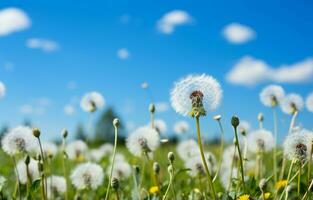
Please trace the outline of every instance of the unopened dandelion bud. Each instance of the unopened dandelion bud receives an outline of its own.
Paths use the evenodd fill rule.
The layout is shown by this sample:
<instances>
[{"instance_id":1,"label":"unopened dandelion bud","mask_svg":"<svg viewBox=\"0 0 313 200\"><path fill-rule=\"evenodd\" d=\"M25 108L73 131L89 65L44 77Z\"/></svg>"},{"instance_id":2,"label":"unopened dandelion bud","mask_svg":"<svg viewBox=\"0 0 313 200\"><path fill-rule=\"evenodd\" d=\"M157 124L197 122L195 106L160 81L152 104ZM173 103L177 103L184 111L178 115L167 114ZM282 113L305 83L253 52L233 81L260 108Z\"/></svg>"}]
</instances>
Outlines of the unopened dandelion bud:
<instances>
[{"instance_id":1,"label":"unopened dandelion bud","mask_svg":"<svg viewBox=\"0 0 313 200\"><path fill-rule=\"evenodd\" d=\"M155 106L152 102L149 106L149 111L152 113L156 112L155 111Z\"/></svg>"},{"instance_id":2,"label":"unopened dandelion bud","mask_svg":"<svg viewBox=\"0 0 313 200\"><path fill-rule=\"evenodd\" d=\"M38 138L39 138L41 133L39 129L37 128L33 128L32 132L33 130L33 135Z\"/></svg>"},{"instance_id":3,"label":"unopened dandelion bud","mask_svg":"<svg viewBox=\"0 0 313 200\"><path fill-rule=\"evenodd\" d=\"M119 182L117 178L112 178L111 182L111 186L114 190L118 190L119 186Z\"/></svg>"},{"instance_id":4,"label":"unopened dandelion bud","mask_svg":"<svg viewBox=\"0 0 313 200\"><path fill-rule=\"evenodd\" d=\"M63 129L62 132L62 137L65 138L68 136L68 131L65 129Z\"/></svg>"},{"instance_id":5,"label":"unopened dandelion bud","mask_svg":"<svg viewBox=\"0 0 313 200\"><path fill-rule=\"evenodd\" d=\"M116 117L113 121L113 125L116 127L119 127L120 123L119 119L117 118Z\"/></svg>"},{"instance_id":6,"label":"unopened dandelion bud","mask_svg":"<svg viewBox=\"0 0 313 200\"><path fill-rule=\"evenodd\" d=\"M160 167L158 163L156 162L154 162L153 165L153 172L154 170L155 174L159 174L160 170Z\"/></svg>"},{"instance_id":7,"label":"unopened dandelion bud","mask_svg":"<svg viewBox=\"0 0 313 200\"><path fill-rule=\"evenodd\" d=\"M262 178L264 179L261 179L259 183L259 187L261 191L264 191L267 183L266 179Z\"/></svg>"},{"instance_id":8,"label":"unopened dandelion bud","mask_svg":"<svg viewBox=\"0 0 313 200\"><path fill-rule=\"evenodd\" d=\"M221 115L216 115L212 118L215 120L219 121L221 119Z\"/></svg>"},{"instance_id":9,"label":"unopened dandelion bud","mask_svg":"<svg viewBox=\"0 0 313 200\"><path fill-rule=\"evenodd\" d=\"M168 159L170 163L173 163L175 159L175 156L173 152L169 152L168 155Z\"/></svg>"},{"instance_id":10,"label":"unopened dandelion bud","mask_svg":"<svg viewBox=\"0 0 313 200\"><path fill-rule=\"evenodd\" d=\"M38 162L38 168L39 172L43 172L44 168L43 163L42 162Z\"/></svg>"},{"instance_id":11,"label":"unopened dandelion bud","mask_svg":"<svg viewBox=\"0 0 313 200\"><path fill-rule=\"evenodd\" d=\"M264 117L262 113L259 113L258 115L258 119L261 123L262 122L264 121Z\"/></svg>"},{"instance_id":12,"label":"unopened dandelion bud","mask_svg":"<svg viewBox=\"0 0 313 200\"><path fill-rule=\"evenodd\" d=\"M42 161L40 160L42 159L41 154L37 154L37 156L36 157L38 161Z\"/></svg>"},{"instance_id":13,"label":"unopened dandelion bud","mask_svg":"<svg viewBox=\"0 0 313 200\"><path fill-rule=\"evenodd\" d=\"M30 157L27 155L25 159L25 164L28 165L29 165L30 161Z\"/></svg>"},{"instance_id":14,"label":"unopened dandelion bud","mask_svg":"<svg viewBox=\"0 0 313 200\"><path fill-rule=\"evenodd\" d=\"M234 128L237 128L240 123L240 121L238 117L237 116L233 116L231 119L231 123Z\"/></svg>"},{"instance_id":15,"label":"unopened dandelion bud","mask_svg":"<svg viewBox=\"0 0 313 200\"><path fill-rule=\"evenodd\" d=\"M173 173L173 169L172 165L169 165L168 167L168 171L171 175Z\"/></svg>"}]
</instances>

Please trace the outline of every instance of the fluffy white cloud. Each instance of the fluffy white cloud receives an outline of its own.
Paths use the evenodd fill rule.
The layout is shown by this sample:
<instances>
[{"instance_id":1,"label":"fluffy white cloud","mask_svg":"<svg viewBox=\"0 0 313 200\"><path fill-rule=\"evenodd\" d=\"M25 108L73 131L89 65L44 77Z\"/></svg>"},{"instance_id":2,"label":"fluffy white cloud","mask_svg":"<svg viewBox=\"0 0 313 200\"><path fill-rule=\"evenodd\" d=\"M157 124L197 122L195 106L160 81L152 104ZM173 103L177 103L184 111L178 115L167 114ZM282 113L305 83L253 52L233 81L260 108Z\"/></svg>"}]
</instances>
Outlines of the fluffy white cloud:
<instances>
[{"instance_id":1,"label":"fluffy white cloud","mask_svg":"<svg viewBox=\"0 0 313 200\"><path fill-rule=\"evenodd\" d=\"M31 23L31 21L25 12L17 8L15 8L11 7L13 8L8 8L0 10L0 36L5 36L11 34L11 33L21 31L30 27Z\"/></svg>"},{"instance_id":2,"label":"fluffy white cloud","mask_svg":"<svg viewBox=\"0 0 313 200\"><path fill-rule=\"evenodd\" d=\"M123 48L122 48L118 50L117 53L118 58L123 59L124 60L129 58L130 54L128 50L129 49Z\"/></svg>"},{"instance_id":3,"label":"fluffy white cloud","mask_svg":"<svg viewBox=\"0 0 313 200\"><path fill-rule=\"evenodd\" d=\"M168 111L170 107L168 102L158 102L156 103L155 104L156 112L164 112Z\"/></svg>"},{"instance_id":4,"label":"fluffy white cloud","mask_svg":"<svg viewBox=\"0 0 313 200\"><path fill-rule=\"evenodd\" d=\"M175 30L176 27L179 26L191 23L192 22L192 18L186 11L180 10L173 10L173 11L166 13L158 20L157 25L158 30L162 33L167 34L172 34Z\"/></svg>"},{"instance_id":5,"label":"fluffy white cloud","mask_svg":"<svg viewBox=\"0 0 313 200\"><path fill-rule=\"evenodd\" d=\"M64 109L64 113L67 115L73 115L75 113L75 109L74 106L73 106L69 104L65 106Z\"/></svg>"},{"instance_id":6,"label":"fluffy white cloud","mask_svg":"<svg viewBox=\"0 0 313 200\"><path fill-rule=\"evenodd\" d=\"M49 52L56 51L59 47L58 43L54 41L45 39L37 38L31 38L26 41L26 46L29 48L36 49L40 49L46 52Z\"/></svg>"},{"instance_id":7,"label":"fluffy white cloud","mask_svg":"<svg viewBox=\"0 0 313 200\"><path fill-rule=\"evenodd\" d=\"M313 79L313 58L309 58L305 60L289 65L284 65L274 68L268 65L265 61L256 59L250 56L246 56L241 58L228 73L226 76L226 80L234 84L249 86L252 86L263 82L270 81L280 83L299 83L306 82Z\"/></svg>"},{"instance_id":8,"label":"fluffy white cloud","mask_svg":"<svg viewBox=\"0 0 313 200\"><path fill-rule=\"evenodd\" d=\"M228 25L223 29L223 34L226 39L230 42L236 44L242 44L254 39L256 36L256 35L255 31L251 28L247 26L237 23L232 23Z\"/></svg>"},{"instance_id":9,"label":"fluffy white cloud","mask_svg":"<svg viewBox=\"0 0 313 200\"><path fill-rule=\"evenodd\" d=\"M32 106L28 104L25 104L21 106L20 109L19 109L22 114L31 114L35 111L34 110L33 106Z\"/></svg>"}]
</instances>

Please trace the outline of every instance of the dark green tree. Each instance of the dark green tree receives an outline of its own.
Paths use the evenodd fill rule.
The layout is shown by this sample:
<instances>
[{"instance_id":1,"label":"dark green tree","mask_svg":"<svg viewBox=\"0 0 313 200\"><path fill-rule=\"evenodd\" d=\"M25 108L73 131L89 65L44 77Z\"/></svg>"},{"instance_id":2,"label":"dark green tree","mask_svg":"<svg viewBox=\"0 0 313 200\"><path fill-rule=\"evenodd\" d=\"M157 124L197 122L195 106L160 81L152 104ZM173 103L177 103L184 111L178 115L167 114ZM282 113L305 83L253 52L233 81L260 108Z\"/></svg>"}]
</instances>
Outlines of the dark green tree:
<instances>
[{"instance_id":1,"label":"dark green tree","mask_svg":"<svg viewBox=\"0 0 313 200\"><path fill-rule=\"evenodd\" d=\"M86 132L82 123L78 123L75 133L75 139L80 140L86 141L87 137L87 136Z\"/></svg>"},{"instance_id":2,"label":"dark green tree","mask_svg":"<svg viewBox=\"0 0 313 200\"><path fill-rule=\"evenodd\" d=\"M4 134L8 132L9 128L9 126L5 125L3 125L0 130L0 139L3 139L1 138L5 135Z\"/></svg>"}]
</instances>

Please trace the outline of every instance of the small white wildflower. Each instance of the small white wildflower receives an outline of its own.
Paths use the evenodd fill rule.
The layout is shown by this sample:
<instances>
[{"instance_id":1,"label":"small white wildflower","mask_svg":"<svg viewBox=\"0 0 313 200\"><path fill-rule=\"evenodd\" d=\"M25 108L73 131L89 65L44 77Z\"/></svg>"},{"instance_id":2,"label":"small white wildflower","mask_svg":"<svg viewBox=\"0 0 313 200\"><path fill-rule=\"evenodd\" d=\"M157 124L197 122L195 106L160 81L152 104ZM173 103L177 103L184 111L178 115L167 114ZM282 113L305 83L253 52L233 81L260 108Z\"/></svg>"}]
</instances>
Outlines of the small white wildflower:
<instances>
[{"instance_id":1,"label":"small white wildflower","mask_svg":"<svg viewBox=\"0 0 313 200\"><path fill-rule=\"evenodd\" d=\"M2 144L2 148L6 153L10 155L14 155L20 153L30 153L35 152L38 144L37 139L33 136L31 128L24 126L19 126L15 128L14 128L4 135L4 136L1 142Z\"/></svg>"},{"instance_id":2,"label":"small white wildflower","mask_svg":"<svg viewBox=\"0 0 313 200\"><path fill-rule=\"evenodd\" d=\"M46 157L52 156L53 157L57 154L58 150L58 148L56 144L52 142L43 142L42 145L43 151Z\"/></svg>"},{"instance_id":3,"label":"small white wildflower","mask_svg":"<svg viewBox=\"0 0 313 200\"><path fill-rule=\"evenodd\" d=\"M284 89L281 86L277 85L269 85L262 90L260 94L260 99L262 103L266 106L271 107L277 106L283 99L285 95Z\"/></svg>"},{"instance_id":4,"label":"small white wildflower","mask_svg":"<svg viewBox=\"0 0 313 200\"><path fill-rule=\"evenodd\" d=\"M159 134L165 134L167 131L167 126L164 120L158 119L157 118L154 122L155 129L156 129Z\"/></svg>"},{"instance_id":5,"label":"small white wildflower","mask_svg":"<svg viewBox=\"0 0 313 200\"><path fill-rule=\"evenodd\" d=\"M180 157L185 161L189 160L191 158L200 154L199 148L197 142L195 140L191 139L188 140L180 141L177 146L176 149L177 152Z\"/></svg>"},{"instance_id":6,"label":"small white wildflower","mask_svg":"<svg viewBox=\"0 0 313 200\"><path fill-rule=\"evenodd\" d=\"M190 169L192 170L188 173L193 177L201 175L206 175L205 170L203 165L202 160L200 155L198 155L188 159L185 163L185 167ZM215 157L212 153L208 152L206 153L205 154L206 162L208 166L210 172L213 173L215 170L216 161Z\"/></svg>"},{"instance_id":7,"label":"small white wildflower","mask_svg":"<svg viewBox=\"0 0 313 200\"><path fill-rule=\"evenodd\" d=\"M263 129L259 129L252 132L247 136L248 142L248 148L252 153L265 152L272 150L275 144L274 138L271 132L267 130Z\"/></svg>"},{"instance_id":8,"label":"small white wildflower","mask_svg":"<svg viewBox=\"0 0 313 200\"><path fill-rule=\"evenodd\" d=\"M5 96L6 90L6 88L3 82L0 81L0 99Z\"/></svg>"},{"instance_id":9,"label":"small white wildflower","mask_svg":"<svg viewBox=\"0 0 313 200\"><path fill-rule=\"evenodd\" d=\"M212 77L208 75L202 74L204 75L190 75L186 77L175 83L174 87L171 92L171 104L175 111L182 115L186 116L189 115L193 116L197 113L204 116L207 111L214 110L218 107L221 101L222 95L222 91L219 83Z\"/></svg>"},{"instance_id":10,"label":"small white wildflower","mask_svg":"<svg viewBox=\"0 0 313 200\"><path fill-rule=\"evenodd\" d=\"M25 184L27 183L27 169L24 158L17 163L17 172L18 170L19 179L20 183ZM30 161L29 166L28 164L28 169L31 181L32 182L39 178L40 178L40 174L38 168L38 162L35 160L31 158Z\"/></svg>"},{"instance_id":11,"label":"small white wildflower","mask_svg":"<svg viewBox=\"0 0 313 200\"><path fill-rule=\"evenodd\" d=\"M305 129L303 129L295 131L288 135L284 142L283 146L284 148L284 154L288 159L293 160L295 159L299 161L304 161L309 157L311 150L312 136L312 132L309 131Z\"/></svg>"},{"instance_id":12,"label":"small white wildflower","mask_svg":"<svg viewBox=\"0 0 313 200\"><path fill-rule=\"evenodd\" d=\"M6 178L4 176L0 175L0 191L2 191L2 189L4 186L6 182Z\"/></svg>"},{"instance_id":13,"label":"small white wildflower","mask_svg":"<svg viewBox=\"0 0 313 200\"><path fill-rule=\"evenodd\" d=\"M119 180L121 180L129 178L132 172L132 168L131 167L127 162L123 161L117 161L117 159L114 165L112 177L117 178ZM111 167L109 167L107 173L110 174L110 171Z\"/></svg>"},{"instance_id":14,"label":"small white wildflower","mask_svg":"<svg viewBox=\"0 0 313 200\"><path fill-rule=\"evenodd\" d=\"M69 159L73 160L78 159L83 157L83 159L86 155L88 148L87 144L84 142L80 140L75 140L77 141L73 141L67 144L66 148L66 152L69 158Z\"/></svg>"},{"instance_id":15,"label":"small white wildflower","mask_svg":"<svg viewBox=\"0 0 313 200\"><path fill-rule=\"evenodd\" d=\"M97 110L102 109L105 105L105 100L101 94L97 92L89 92L82 97L81 102L80 104L82 109L86 112L93 112Z\"/></svg>"},{"instance_id":16,"label":"small white wildflower","mask_svg":"<svg viewBox=\"0 0 313 200\"><path fill-rule=\"evenodd\" d=\"M174 129L174 133L179 134L177 135L187 133L189 130L189 126L188 122L184 121L179 121L174 124L174 128L172 129Z\"/></svg>"},{"instance_id":17,"label":"small white wildflower","mask_svg":"<svg viewBox=\"0 0 313 200\"><path fill-rule=\"evenodd\" d=\"M133 133L130 134L126 141L126 145L128 149L132 154L136 156L141 156L143 152L144 153L152 152L156 150L160 143L160 138L156 130L151 128L147 126L143 126L145 127L140 127L136 129Z\"/></svg>"},{"instance_id":18,"label":"small white wildflower","mask_svg":"<svg viewBox=\"0 0 313 200\"><path fill-rule=\"evenodd\" d=\"M59 176L54 175L47 177L47 194L48 198L56 197L60 196L66 192L67 187L65 178L63 176Z\"/></svg>"},{"instance_id":19,"label":"small white wildflower","mask_svg":"<svg viewBox=\"0 0 313 200\"><path fill-rule=\"evenodd\" d=\"M303 98L300 95L296 94L292 94L294 93L286 95L281 104L281 108L284 113L289 114L294 114L294 112L299 111L303 108L304 104Z\"/></svg>"},{"instance_id":20,"label":"small white wildflower","mask_svg":"<svg viewBox=\"0 0 313 200\"><path fill-rule=\"evenodd\" d=\"M309 110L307 111L313 112L313 92L311 93L310 93L306 99L306 108Z\"/></svg>"},{"instance_id":21,"label":"small white wildflower","mask_svg":"<svg viewBox=\"0 0 313 200\"><path fill-rule=\"evenodd\" d=\"M89 189L96 190L101 184L102 186L104 175L103 170L100 165L88 162L88 163L79 164L72 172L70 177L73 185L75 186L75 188L80 190L85 189Z\"/></svg>"}]
</instances>

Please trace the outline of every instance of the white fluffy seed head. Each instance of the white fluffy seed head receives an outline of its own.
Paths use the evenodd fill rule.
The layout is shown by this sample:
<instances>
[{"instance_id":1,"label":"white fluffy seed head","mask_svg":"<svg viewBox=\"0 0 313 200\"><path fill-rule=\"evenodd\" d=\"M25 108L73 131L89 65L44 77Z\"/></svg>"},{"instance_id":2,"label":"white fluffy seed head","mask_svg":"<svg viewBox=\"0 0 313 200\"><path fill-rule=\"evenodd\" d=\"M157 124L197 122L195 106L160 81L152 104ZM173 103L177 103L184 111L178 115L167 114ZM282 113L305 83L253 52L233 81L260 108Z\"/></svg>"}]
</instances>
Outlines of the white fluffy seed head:
<instances>
[{"instance_id":1,"label":"white fluffy seed head","mask_svg":"<svg viewBox=\"0 0 313 200\"><path fill-rule=\"evenodd\" d=\"M311 93L310 93L306 99L306 107L308 111L313 112L313 92Z\"/></svg>"},{"instance_id":2,"label":"white fluffy seed head","mask_svg":"<svg viewBox=\"0 0 313 200\"><path fill-rule=\"evenodd\" d=\"M300 111L304 107L304 103L303 99L300 95L292 93L285 96L285 97L281 103L281 108L284 113L288 114L292 114L296 111Z\"/></svg>"},{"instance_id":3,"label":"white fluffy seed head","mask_svg":"<svg viewBox=\"0 0 313 200\"><path fill-rule=\"evenodd\" d=\"M267 152L273 149L275 142L274 138L271 132L267 130L263 129L259 129L254 131L253 131L247 136L248 144L248 148L252 153Z\"/></svg>"},{"instance_id":4,"label":"white fluffy seed head","mask_svg":"<svg viewBox=\"0 0 313 200\"><path fill-rule=\"evenodd\" d=\"M167 126L165 121L160 119L156 119L154 122L154 124L156 131L160 134L164 134L162 135L166 134L167 130Z\"/></svg>"},{"instance_id":5,"label":"white fluffy seed head","mask_svg":"<svg viewBox=\"0 0 313 200\"><path fill-rule=\"evenodd\" d=\"M198 91L203 94L203 98L202 103L203 103L203 107L206 112L214 110L220 105L222 96L222 90L217 80L212 77L208 75L203 74L201 75L191 75L187 76L175 83L173 88L171 92L171 104L175 111L183 116L187 116L192 110L192 102L190 97L193 92Z\"/></svg>"},{"instance_id":6,"label":"white fluffy seed head","mask_svg":"<svg viewBox=\"0 0 313 200\"><path fill-rule=\"evenodd\" d=\"M87 154L88 147L86 143L80 140L75 140L77 141L73 141L67 144L66 148L66 152L68 156L68 158L72 160L81 159L86 157L86 152Z\"/></svg>"},{"instance_id":7,"label":"white fluffy seed head","mask_svg":"<svg viewBox=\"0 0 313 200\"><path fill-rule=\"evenodd\" d=\"M132 132L126 140L126 145L128 149L132 154L136 156L140 156L144 153L146 152L147 153L155 151L160 144L160 138L158 132L150 127L146 126L145 126L137 128L133 133Z\"/></svg>"},{"instance_id":8,"label":"white fluffy seed head","mask_svg":"<svg viewBox=\"0 0 313 200\"><path fill-rule=\"evenodd\" d=\"M179 121L175 123L174 126L173 131L174 129L174 133L178 134L178 135L186 133L189 131L189 126L188 122L184 121Z\"/></svg>"},{"instance_id":9,"label":"white fluffy seed head","mask_svg":"<svg viewBox=\"0 0 313 200\"><path fill-rule=\"evenodd\" d=\"M189 171L190 176L195 177L201 175L205 175L205 169L202 162L201 156L198 153L198 155L188 158L185 162L185 167L190 169L190 173ZM208 152L205 154L206 161L210 172L213 173L215 170L216 161L215 157L212 153Z\"/></svg>"},{"instance_id":10,"label":"white fluffy seed head","mask_svg":"<svg viewBox=\"0 0 313 200\"><path fill-rule=\"evenodd\" d=\"M3 82L0 81L0 99L4 97L6 92L6 88Z\"/></svg>"},{"instance_id":11,"label":"white fluffy seed head","mask_svg":"<svg viewBox=\"0 0 313 200\"><path fill-rule=\"evenodd\" d=\"M112 177L117 178L119 180L123 180L129 178L131 176L132 170L131 166L125 161L119 161L117 159L114 165ZM110 171L111 167L109 167L107 171L107 174L110 175Z\"/></svg>"},{"instance_id":12,"label":"white fluffy seed head","mask_svg":"<svg viewBox=\"0 0 313 200\"><path fill-rule=\"evenodd\" d=\"M198 145L196 141L192 139L190 139L188 140L180 141L177 146L176 149L178 155L185 161L189 160L191 158L196 156L200 154Z\"/></svg>"},{"instance_id":13,"label":"white fluffy seed head","mask_svg":"<svg viewBox=\"0 0 313 200\"><path fill-rule=\"evenodd\" d=\"M95 190L102 184L104 176L103 170L100 165L93 163L89 162L87 163L79 164L72 172L70 177L73 184L75 188L80 190L83 189L90 189Z\"/></svg>"},{"instance_id":14,"label":"white fluffy seed head","mask_svg":"<svg viewBox=\"0 0 313 200\"><path fill-rule=\"evenodd\" d=\"M31 128L24 126L19 126L15 128L14 128L4 135L4 136L1 142L2 144L2 148L6 153L10 155L14 155L20 153L26 153L30 154L34 152L36 152L36 148L38 147L38 143L36 138L33 136Z\"/></svg>"},{"instance_id":15,"label":"white fluffy seed head","mask_svg":"<svg viewBox=\"0 0 313 200\"><path fill-rule=\"evenodd\" d=\"M105 105L105 100L101 94L97 92L89 92L82 97L81 102L80 104L82 109L86 112L93 112L97 110L101 110Z\"/></svg>"},{"instance_id":16,"label":"white fluffy seed head","mask_svg":"<svg viewBox=\"0 0 313 200\"><path fill-rule=\"evenodd\" d=\"M19 179L20 183L25 184L27 183L27 170L25 162L25 159L21 159L17 164L17 172L18 170ZM40 178L40 174L38 168L38 162L35 160L31 158L28 167L28 169L31 180L31 182L35 181L36 179Z\"/></svg>"},{"instance_id":17,"label":"white fluffy seed head","mask_svg":"<svg viewBox=\"0 0 313 200\"><path fill-rule=\"evenodd\" d=\"M262 103L266 106L271 107L273 107L279 104L283 99L285 95L284 89L281 86L277 85L269 85L262 90L260 94L260 99Z\"/></svg>"},{"instance_id":18,"label":"white fluffy seed head","mask_svg":"<svg viewBox=\"0 0 313 200\"><path fill-rule=\"evenodd\" d=\"M94 161L98 162L102 160L103 158L112 154L113 152L113 145L109 143L105 144L104 144L99 147L100 148L90 150L88 154L89 158Z\"/></svg>"},{"instance_id":19,"label":"white fluffy seed head","mask_svg":"<svg viewBox=\"0 0 313 200\"><path fill-rule=\"evenodd\" d=\"M48 198L55 197L59 197L66 192L67 187L65 178L63 176L59 176L54 175L47 177L47 194Z\"/></svg>"},{"instance_id":20,"label":"white fluffy seed head","mask_svg":"<svg viewBox=\"0 0 313 200\"><path fill-rule=\"evenodd\" d=\"M57 155L58 149L58 148L56 144L52 142L43 142L42 145L43 151L45 156L48 157L55 157L56 153Z\"/></svg>"},{"instance_id":21,"label":"white fluffy seed head","mask_svg":"<svg viewBox=\"0 0 313 200\"><path fill-rule=\"evenodd\" d=\"M249 122L247 121L243 121L245 120L239 122L241 123L238 125L238 131L239 129L240 133L244 133L245 135L250 131L250 127L251 127Z\"/></svg>"},{"instance_id":22,"label":"white fluffy seed head","mask_svg":"<svg viewBox=\"0 0 313 200\"><path fill-rule=\"evenodd\" d=\"M313 139L313 133L305 129L296 129L290 134L289 134L285 140L283 145L284 149L284 154L288 159L293 160L305 161L309 156L311 151L311 146Z\"/></svg>"}]
</instances>

